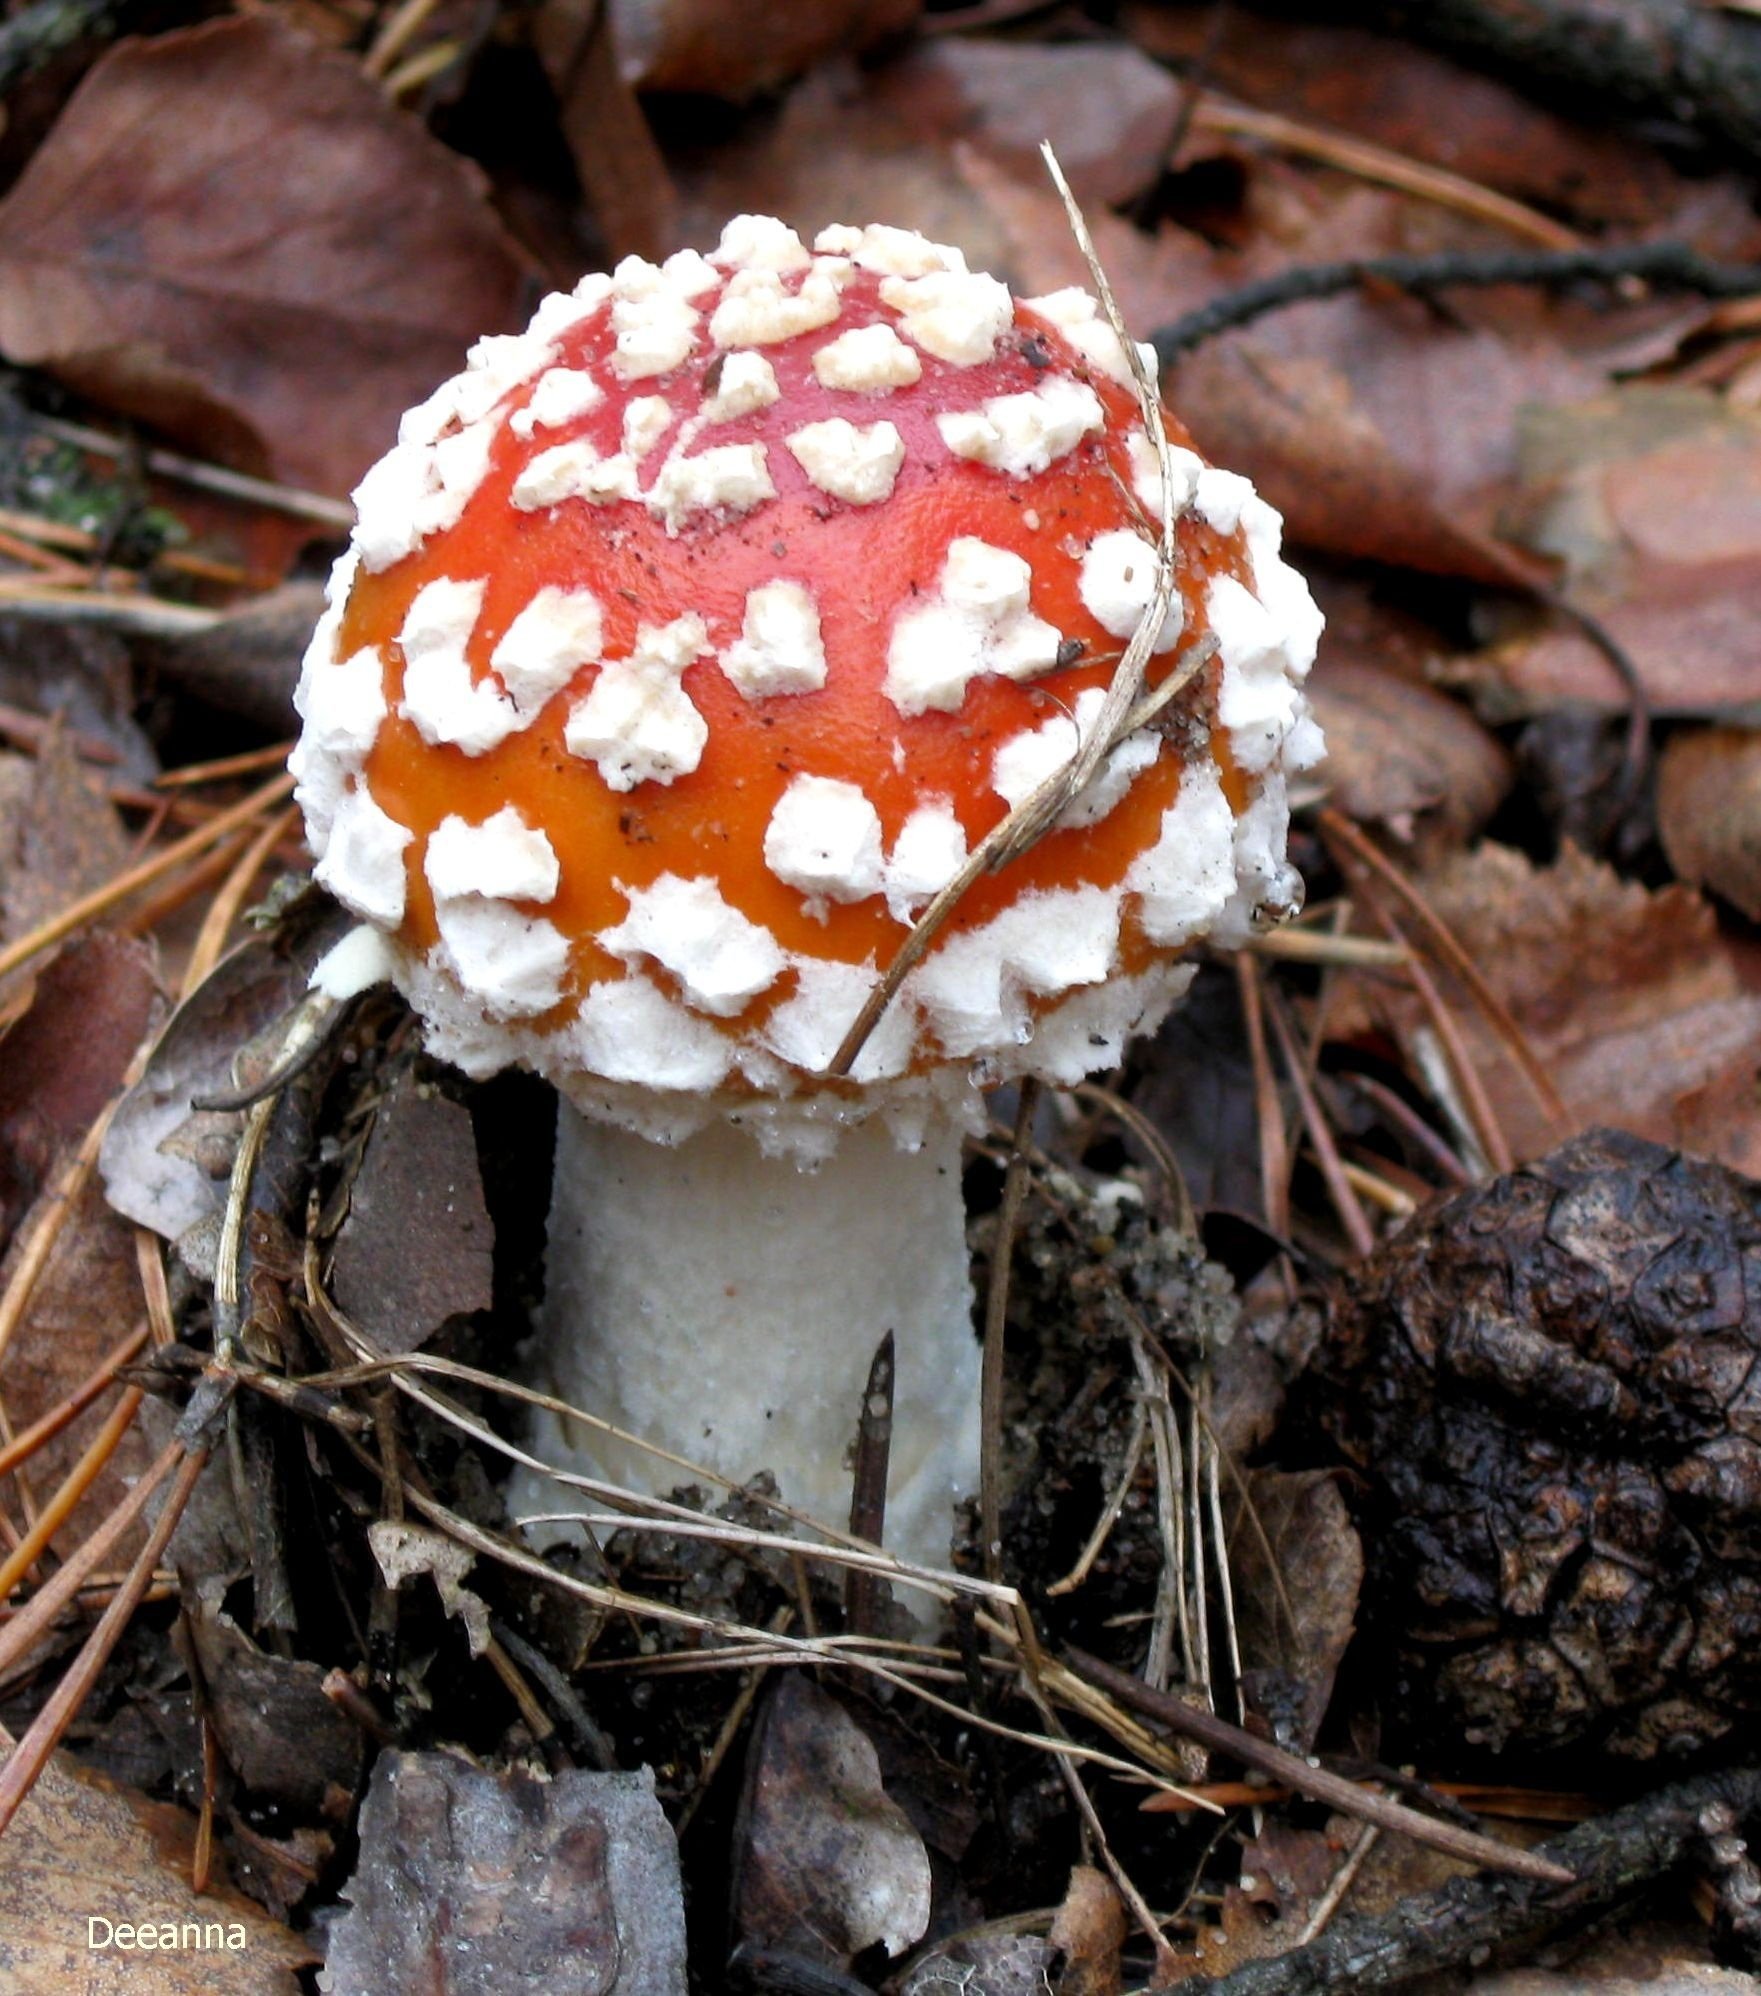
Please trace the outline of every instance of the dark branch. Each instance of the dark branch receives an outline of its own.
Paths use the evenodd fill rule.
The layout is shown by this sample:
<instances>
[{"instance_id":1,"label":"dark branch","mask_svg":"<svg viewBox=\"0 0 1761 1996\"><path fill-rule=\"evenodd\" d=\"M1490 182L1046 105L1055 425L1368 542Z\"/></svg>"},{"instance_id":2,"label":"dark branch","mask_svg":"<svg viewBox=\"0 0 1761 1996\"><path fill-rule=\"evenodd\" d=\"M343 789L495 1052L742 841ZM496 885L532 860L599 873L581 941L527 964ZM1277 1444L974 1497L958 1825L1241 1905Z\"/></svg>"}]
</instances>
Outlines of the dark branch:
<instances>
[{"instance_id":1,"label":"dark branch","mask_svg":"<svg viewBox=\"0 0 1761 1996\"><path fill-rule=\"evenodd\" d=\"M1179 1984L1181 1996L1331 1996L1331 1992L1383 1989L1533 1940L1567 1922L1576 1925L1652 1887L1705 1849L1704 1817L1711 1808L1739 1824L1761 1812L1761 1768L1748 1768L1683 1782L1594 1820L1540 1846L1539 1852L1576 1872L1579 1883L1564 1892L1486 1873L1404 1899L1384 1915L1343 1920L1313 1944L1217 1978L1200 1976Z\"/></svg>"},{"instance_id":2,"label":"dark branch","mask_svg":"<svg viewBox=\"0 0 1761 1996\"><path fill-rule=\"evenodd\" d=\"M1705 257L1684 243L1666 241L1588 250L1386 256L1296 267L1215 299L1154 332L1150 337L1164 366L1208 339L1290 305L1336 296L1367 283L1381 283L1419 296L1452 288L1513 284L1560 288L1587 282L1610 284L1639 279L1657 288L1725 299L1761 294L1761 266L1724 264Z\"/></svg>"},{"instance_id":3,"label":"dark branch","mask_svg":"<svg viewBox=\"0 0 1761 1996\"><path fill-rule=\"evenodd\" d=\"M1295 0L1276 9L1287 14L1331 16L1405 36L1503 77L1553 110L1565 104L1691 130L1712 145L1752 161L1761 157L1761 23L1694 0L1535 0L1354 0L1348 5Z\"/></svg>"}]
</instances>

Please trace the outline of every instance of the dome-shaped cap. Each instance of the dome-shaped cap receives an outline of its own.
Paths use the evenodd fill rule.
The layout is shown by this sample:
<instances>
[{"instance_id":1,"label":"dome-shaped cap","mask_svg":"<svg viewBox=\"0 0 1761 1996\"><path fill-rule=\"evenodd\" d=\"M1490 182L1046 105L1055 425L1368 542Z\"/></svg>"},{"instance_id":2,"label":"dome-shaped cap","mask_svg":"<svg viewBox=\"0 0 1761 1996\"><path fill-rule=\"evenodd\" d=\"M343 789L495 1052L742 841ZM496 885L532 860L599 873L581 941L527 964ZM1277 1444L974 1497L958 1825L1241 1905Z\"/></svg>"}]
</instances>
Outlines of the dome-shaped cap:
<instances>
[{"instance_id":1,"label":"dome-shaped cap","mask_svg":"<svg viewBox=\"0 0 1761 1996\"><path fill-rule=\"evenodd\" d=\"M1201 938L1232 942L1299 891L1284 860L1285 772L1319 752L1300 692L1320 627L1305 587L1279 557L1279 521L1244 481L1173 447L1179 587L1147 668L1149 690L1211 632L1216 650L1154 724L1120 742L1058 824L1017 860L972 885L841 1081L825 1066L924 907L1007 812L1077 751L1156 586L1163 481L1120 341L1083 291L1020 302L952 250L889 227L827 229L810 249L779 221L740 216L712 255L626 262L543 304L525 335L481 341L466 370L404 418L398 444L358 488L359 522L301 676L296 773L320 880L386 937L392 975L426 1016L434 1050L476 1074L521 1061L549 1077L580 1106L664 1138L718 1108L794 1146L877 1104L896 1120L969 1093L967 1072L1070 1080L1116 1061L1127 1035L1158 1018L1191 973L1180 954Z\"/></svg>"}]
</instances>

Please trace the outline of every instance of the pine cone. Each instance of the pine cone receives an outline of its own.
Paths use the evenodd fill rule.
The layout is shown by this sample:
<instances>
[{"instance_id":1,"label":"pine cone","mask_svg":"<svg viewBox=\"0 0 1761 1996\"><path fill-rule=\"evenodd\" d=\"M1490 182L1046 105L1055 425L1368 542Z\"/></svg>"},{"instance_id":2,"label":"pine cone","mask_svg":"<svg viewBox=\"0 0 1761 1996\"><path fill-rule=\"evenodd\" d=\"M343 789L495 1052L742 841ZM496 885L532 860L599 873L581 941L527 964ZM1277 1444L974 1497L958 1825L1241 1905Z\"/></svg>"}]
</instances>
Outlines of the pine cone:
<instances>
[{"instance_id":1,"label":"pine cone","mask_svg":"<svg viewBox=\"0 0 1761 1996\"><path fill-rule=\"evenodd\" d=\"M1761 1706L1761 1184L1614 1130L1578 1137L1534 1164L1427 1210L1345 1282L1314 1374L1322 1423L1363 1475L1373 1597L1365 1604L1373 1641L1397 1673L1389 1705L1430 1742L1535 1752L1594 1746L1636 1759L1692 1754Z\"/></svg>"}]
</instances>

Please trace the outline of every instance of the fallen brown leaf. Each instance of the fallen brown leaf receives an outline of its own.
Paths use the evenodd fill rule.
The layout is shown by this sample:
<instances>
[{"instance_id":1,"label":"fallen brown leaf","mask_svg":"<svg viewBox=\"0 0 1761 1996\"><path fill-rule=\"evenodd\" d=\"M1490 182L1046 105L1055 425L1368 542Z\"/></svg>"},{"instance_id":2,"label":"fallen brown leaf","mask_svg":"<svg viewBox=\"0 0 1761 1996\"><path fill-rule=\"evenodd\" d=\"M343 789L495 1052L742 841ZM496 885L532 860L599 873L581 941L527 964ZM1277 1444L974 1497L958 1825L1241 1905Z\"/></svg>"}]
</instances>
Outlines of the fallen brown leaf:
<instances>
[{"instance_id":1,"label":"fallen brown leaf","mask_svg":"<svg viewBox=\"0 0 1761 1996\"><path fill-rule=\"evenodd\" d=\"M322 1809L332 1789L351 1795L361 1774L365 1741L357 1726L322 1690L326 1669L316 1663L274 1654L258 1647L230 1617L207 1601L195 1587L185 1587L185 1624L198 1666L208 1714L227 1764L255 1797L308 1813Z\"/></svg>"},{"instance_id":2,"label":"fallen brown leaf","mask_svg":"<svg viewBox=\"0 0 1761 1996\"><path fill-rule=\"evenodd\" d=\"M1311 1908L1330 1882L1347 1848L1354 1826L1334 1817L1326 1831L1294 1829L1273 1825L1243 1846L1239 1881L1224 1888L1217 1922L1201 1926L1169 1979L1172 1987L1198 1976L1222 1977L1249 1963L1279 1956L1296 1945Z\"/></svg>"},{"instance_id":3,"label":"fallen brown leaf","mask_svg":"<svg viewBox=\"0 0 1761 1996\"><path fill-rule=\"evenodd\" d=\"M1462 704L1336 641L1326 636L1309 695L1328 742L1323 774L1336 805L1354 820L1385 827L1400 844L1435 851L1456 847L1479 831L1508 793L1514 776L1507 752Z\"/></svg>"},{"instance_id":4,"label":"fallen brown leaf","mask_svg":"<svg viewBox=\"0 0 1761 1996\"><path fill-rule=\"evenodd\" d=\"M242 1112L194 1110L192 1097L227 1096L262 1079L275 1060L288 1015L306 991L309 973L324 949L347 929L349 917L318 902L297 937L286 929L273 940L255 936L229 953L168 1021L141 1079L124 1098L110 1124L99 1160L106 1191L115 1210L174 1241L193 1234L186 1251L211 1273L216 1218L225 1203L227 1177L242 1124Z\"/></svg>"},{"instance_id":5,"label":"fallen brown leaf","mask_svg":"<svg viewBox=\"0 0 1761 1996\"><path fill-rule=\"evenodd\" d=\"M72 901L104 884L125 867L129 847L117 814L67 741L52 739L39 757L0 755L0 935L13 942Z\"/></svg>"},{"instance_id":6,"label":"fallen brown leaf","mask_svg":"<svg viewBox=\"0 0 1761 1996\"><path fill-rule=\"evenodd\" d=\"M1756 1114L1761 1066L1761 986L1747 957L1719 936L1713 908L1686 885L1651 891L1570 847L1554 865L1540 867L1515 850L1490 844L1438 867L1420 882L1429 900L1515 1017L1565 1101L1570 1129L1602 1122L1707 1156L1752 1175L1761 1170L1761 1120ZM1558 1140L1499 1042L1472 1007L1458 999L1455 1010L1471 1055L1518 1158L1538 1156ZM1357 998L1333 1018L1345 1035L1374 1018L1393 1027L1413 1055L1425 1016L1411 997L1359 984Z\"/></svg>"},{"instance_id":7,"label":"fallen brown leaf","mask_svg":"<svg viewBox=\"0 0 1761 1996\"><path fill-rule=\"evenodd\" d=\"M1117 1996L1121 1983L1121 1951L1129 1928L1120 1894L1104 1873L1089 1864L1073 1867L1066 1893L1049 1931L1047 1940L1066 1957L1057 1987L1060 1996Z\"/></svg>"},{"instance_id":8,"label":"fallen brown leaf","mask_svg":"<svg viewBox=\"0 0 1761 1996\"><path fill-rule=\"evenodd\" d=\"M1103 42L1057 45L946 37L922 43L872 75L874 100L924 136L945 142L964 138L1030 179L1043 176L1038 145L1050 140L1074 192L1084 204L1122 204L1143 191L1161 172L1177 129L1182 95L1175 79L1128 44Z\"/></svg>"},{"instance_id":9,"label":"fallen brown leaf","mask_svg":"<svg viewBox=\"0 0 1761 1996\"><path fill-rule=\"evenodd\" d=\"M912 126L855 75L830 64L805 78L771 119L752 121L729 142L681 162L678 175L683 202L682 231L690 241L713 242L728 214L748 210L777 214L807 236L832 223L872 215L962 248L974 268L997 269L1007 248L988 206L950 170L948 147Z\"/></svg>"},{"instance_id":10,"label":"fallen brown leaf","mask_svg":"<svg viewBox=\"0 0 1761 1996\"><path fill-rule=\"evenodd\" d=\"M774 88L838 50L859 51L888 36L908 30L920 14L922 0L769 0L761 7L726 4L726 0L615 0L612 12L626 74L647 89L694 92L740 101Z\"/></svg>"},{"instance_id":11,"label":"fallen brown leaf","mask_svg":"<svg viewBox=\"0 0 1761 1996\"><path fill-rule=\"evenodd\" d=\"M321 583L296 579L233 608L206 630L182 634L144 646L160 675L203 704L269 733L272 738L289 736L297 725L293 717L292 696L304 650L324 605Z\"/></svg>"},{"instance_id":12,"label":"fallen brown leaf","mask_svg":"<svg viewBox=\"0 0 1761 1996\"><path fill-rule=\"evenodd\" d=\"M57 714L75 734L106 745L117 753L116 772L131 781L146 782L159 772L158 758L134 715L138 695L129 647L114 632L89 622L51 623L0 609L0 701L46 718Z\"/></svg>"},{"instance_id":13,"label":"fallen brown leaf","mask_svg":"<svg viewBox=\"0 0 1761 1996\"><path fill-rule=\"evenodd\" d=\"M1048 1941L1031 1934L980 1934L932 1949L918 1961L901 1987L900 1996L1046 1996L1058 1954Z\"/></svg>"},{"instance_id":14,"label":"fallen brown leaf","mask_svg":"<svg viewBox=\"0 0 1761 1996\"><path fill-rule=\"evenodd\" d=\"M1761 920L1761 735L1749 729L1718 728L1689 731L1671 738L1659 762L1657 801L1658 830L1672 867L1684 881L1711 888L1752 920Z\"/></svg>"},{"instance_id":15,"label":"fallen brown leaf","mask_svg":"<svg viewBox=\"0 0 1761 1996\"><path fill-rule=\"evenodd\" d=\"M1287 1472L1258 1470L1248 1478L1247 1498L1259 1525L1243 1517L1231 1541L1232 1574L1247 1695L1260 1714L1285 1724L1294 1736L1285 1742L1299 1752L1311 1748L1332 1696L1335 1676L1354 1631L1365 1562L1361 1545L1335 1478L1325 1471Z\"/></svg>"},{"instance_id":16,"label":"fallen brown leaf","mask_svg":"<svg viewBox=\"0 0 1761 1996\"><path fill-rule=\"evenodd\" d=\"M786 1673L776 1685L750 1755L743 1849L738 1853L737 1920L742 1938L757 1945L787 1948L820 1963L847 1968L852 1957L877 1943L896 1956L923 1936L931 1913L931 1879L928 1852L903 1812L882 1788L875 1749L843 1706L798 1673Z\"/></svg>"},{"instance_id":17,"label":"fallen brown leaf","mask_svg":"<svg viewBox=\"0 0 1761 1996\"><path fill-rule=\"evenodd\" d=\"M0 1996L216 1996L298 1996L294 1971L320 1959L308 1944L231 1890L217 1888L197 1897L188 1884L194 1825L183 1812L116 1788L60 1754L53 1759L9 1828L0 1873ZM98 1936L124 1922L153 1934L146 1947L92 1946L93 1922ZM165 1927L176 1930L173 1945L160 1946ZM0 1748L13 1744L0 1729Z\"/></svg>"},{"instance_id":18,"label":"fallen brown leaf","mask_svg":"<svg viewBox=\"0 0 1761 1996\"><path fill-rule=\"evenodd\" d=\"M158 1015L159 996L150 944L98 931L65 947L38 976L31 1010L6 1034L0 1068L0 1239L9 1235L23 1210L40 1192L65 1147L76 1144L121 1084L128 1064Z\"/></svg>"},{"instance_id":19,"label":"fallen brown leaf","mask_svg":"<svg viewBox=\"0 0 1761 1996\"><path fill-rule=\"evenodd\" d=\"M459 365L469 340L515 322L523 259L488 207L482 175L389 103L353 63L260 13L119 44L98 60L0 209L0 349L12 363L44 367L105 406L152 423L193 448L324 491L343 492L392 440L398 414Z\"/></svg>"},{"instance_id":20,"label":"fallen brown leaf","mask_svg":"<svg viewBox=\"0 0 1761 1996\"><path fill-rule=\"evenodd\" d=\"M1630 659L1654 714L1711 716L1751 707L1761 696L1753 636L1761 610L1761 415L1696 388L1630 385L1576 406L1531 409L1520 422L1521 480L1509 512L1513 528L1532 551L1562 564L1573 601L1594 612ZM1601 650L1573 625L1555 621L1440 668L1447 682L1467 686L1494 720L1547 713L1567 704L1608 712L1627 705L1625 685Z\"/></svg>"},{"instance_id":21,"label":"fallen brown leaf","mask_svg":"<svg viewBox=\"0 0 1761 1996\"><path fill-rule=\"evenodd\" d=\"M1258 106L1333 126L1517 197L1604 223L1653 224L1682 184L1657 155L1630 143L1624 135L1569 119L1534 98L1397 37L1337 23L1283 20L1274 34L1246 10L1219 19L1211 5L1132 0L1122 15L1127 31L1157 58L1201 66L1209 82Z\"/></svg>"}]
</instances>

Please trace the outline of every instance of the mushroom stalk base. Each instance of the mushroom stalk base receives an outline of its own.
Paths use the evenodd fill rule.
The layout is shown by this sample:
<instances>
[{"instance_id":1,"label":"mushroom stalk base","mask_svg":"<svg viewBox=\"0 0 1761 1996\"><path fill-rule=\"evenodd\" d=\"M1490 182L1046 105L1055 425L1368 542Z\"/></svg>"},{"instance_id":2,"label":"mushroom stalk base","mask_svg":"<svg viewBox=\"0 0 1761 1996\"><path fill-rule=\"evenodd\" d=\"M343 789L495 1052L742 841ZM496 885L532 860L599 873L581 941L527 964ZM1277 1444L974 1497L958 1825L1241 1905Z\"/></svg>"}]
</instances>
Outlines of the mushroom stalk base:
<instances>
[{"instance_id":1,"label":"mushroom stalk base","mask_svg":"<svg viewBox=\"0 0 1761 1996\"><path fill-rule=\"evenodd\" d=\"M974 1331L961 1183L961 1133L948 1118L933 1121L918 1152L900 1151L878 1119L844 1130L834 1155L812 1171L762 1154L749 1134L719 1121L672 1148L585 1118L565 1104L560 1108L545 1301L526 1371L534 1384L659 1446L741 1482L770 1469L785 1503L842 1530L849 1524L852 1448L869 1368L882 1336L895 1333L896 1385L884 1544L902 1558L938 1567L948 1563L954 1504L977 1487L980 1350ZM532 1451L564 1466L649 1494L664 1494L692 1478L649 1452L545 1413ZM579 1494L524 1472L509 1493L516 1514L582 1508Z\"/></svg>"}]
</instances>

